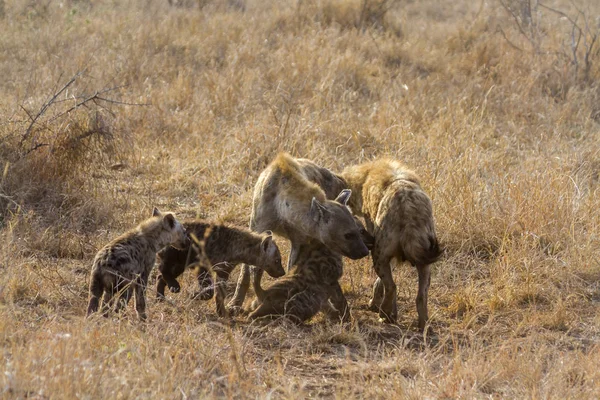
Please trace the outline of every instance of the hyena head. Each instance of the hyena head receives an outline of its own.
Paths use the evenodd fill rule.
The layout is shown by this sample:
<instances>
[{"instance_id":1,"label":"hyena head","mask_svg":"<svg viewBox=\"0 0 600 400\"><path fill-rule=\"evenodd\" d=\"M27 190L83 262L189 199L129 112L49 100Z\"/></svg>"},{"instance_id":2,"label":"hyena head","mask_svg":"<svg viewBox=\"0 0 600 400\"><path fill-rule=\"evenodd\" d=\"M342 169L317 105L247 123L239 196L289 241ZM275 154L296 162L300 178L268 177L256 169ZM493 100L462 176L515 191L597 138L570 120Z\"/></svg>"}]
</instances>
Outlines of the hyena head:
<instances>
[{"instance_id":1,"label":"hyena head","mask_svg":"<svg viewBox=\"0 0 600 400\"><path fill-rule=\"evenodd\" d=\"M316 226L318 237L322 243L332 250L352 259L359 259L369 255L369 250L362 239L360 229L355 219L346 205L351 194L351 190L345 189L338 196L334 201L328 200L322 203L313 197L310 212L312 220Z\"/></svg>"},{"instance_id":2,"label":"hyena head","mask_svg":"<svg viewBox=\"0 0 600 400\"><path fill-rule=\"evenodd\" d=\"M285 271L282 265L282 260L279 248L273 240L271 231L266 231L260 244L260 251L257 264L259 266L272 277L277 278L284 275Z\"/></svg>"},{"instance_id":3,"label":"hyena head","mask_svg":"<svg viewBox=\"0 0 600 400\"><path fill-rule=\"evenodd\" d=\"M179 249L183 249L190 245L189 239L186 233L185 229L180 222L176 219L174 214L169 212L162 213L155 207L153 211L153 217L161 217L164 230L169 233L169 244L173 247Z\"/></svg>"},{"instance_id":4,"label":"hyena head","mask_svg":"<svg viewBox=\"0 0 600 400\"><path fill-rule=\"evenodd\" d=\"M372 250L375 243L375 238L372 234L368 232L361 220L358 217L354 216L355 221L359 230L361 237L362 240L366 246L369 250Z\"/></svg>"}]
</instances>

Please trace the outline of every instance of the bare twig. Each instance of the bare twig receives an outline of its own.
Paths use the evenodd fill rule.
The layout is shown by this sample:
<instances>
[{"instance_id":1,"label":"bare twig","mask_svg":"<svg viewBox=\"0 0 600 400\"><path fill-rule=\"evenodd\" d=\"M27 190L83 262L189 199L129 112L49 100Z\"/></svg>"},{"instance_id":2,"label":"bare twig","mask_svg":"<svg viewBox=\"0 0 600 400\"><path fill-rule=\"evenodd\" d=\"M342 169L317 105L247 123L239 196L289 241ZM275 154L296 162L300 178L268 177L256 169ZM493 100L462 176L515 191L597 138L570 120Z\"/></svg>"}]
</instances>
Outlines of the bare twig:
<instances>
[{"instance_id":1,"label":"bare twig","mask_svg":"<svg viewBox=\"0 0 600 400\"><path fill-rule=\"evenodd\" d=\"M31 122L22 138L20 143L21 145L27 140L31 133L31 131L38 118L40 118L53 103L56 99L61 94L70 86L76 81L76 79L85 71L80 71L74 75L68 82L45 103Z\"/></svg>"},{"instance_id":2,"label":"bare twig","mask_svg":"<svg viewBox=\"0 0 600 400\"><path fill-rule=\"evenodd\" d=\"M519 18L516 14L513 9L506 4L505 1L501 0L500 3L503 8L509 13L514 20L517 27L519 31L522 35L530 44L534 50L534 51L539 52L538 46L534 41L532 35L530 38L530 34L526 33Z\"/></svg>"}]
</instances>

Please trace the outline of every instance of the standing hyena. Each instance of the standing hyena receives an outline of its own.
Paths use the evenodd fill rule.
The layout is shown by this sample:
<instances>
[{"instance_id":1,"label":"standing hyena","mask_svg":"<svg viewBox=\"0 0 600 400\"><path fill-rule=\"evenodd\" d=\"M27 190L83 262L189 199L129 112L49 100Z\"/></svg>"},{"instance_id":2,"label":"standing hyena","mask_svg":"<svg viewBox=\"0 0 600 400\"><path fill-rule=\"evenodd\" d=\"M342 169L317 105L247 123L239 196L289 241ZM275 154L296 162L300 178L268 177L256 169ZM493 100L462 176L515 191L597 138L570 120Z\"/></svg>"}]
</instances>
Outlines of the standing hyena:
<instances>
[{"instance_id":1,"label":"standing hyena","mask_svg":"<svg viewBox=\"0 0 600 400\"><path fill-rule=\"evenodd\" d=\"M299 246L310 239L314 239L322 243L333 251L354 259L358 259L367 256L369 251L361 239L359 230L352 215L346 205L350 197L351 190L341 190L336 200L328 200L324 191L316 184L311 181L299 162L288 154L280 153L276 158L260 175L255 186L253 198L253 207L250 223L250 229L256 232L270 231L287 238L291 241L291 251L288 263L288 271L295 262ZM239 278L235 294L229 305L233 310L241 307L249 287L250 267L245 264ZM259 282L262 275L261 270L254 270L254 282ZM257 298L262 296L259 286L255 285Z\"/></svg>"},{"instance_id":2,"label":"standing hyena","mask_svg":"<svg viewBox=\"0 0 600 400\"><path fill-rule=\"evenodd\" d=\"M250 313L249 318L253 319L264 317L286 316L299 323L309 319L320 311L324 312L330 319L346 321L350 320L350 312L347 301L339 284L343 271L343 265L342 256L314 239L299 245L295 267L292 273L278 280L267 289L262 292L262 298L257 300L254 305L255 309ZM363 242L370 248L374 245L374 238L365 230L360 221L356 220L360 230Z\"/></svg>"},{"instance_id":3,"label":"standing hyena","mask_svg":"<svg viewBox=\"0 0 600 400\"><path fill-rule=\"evenodd\" d=\"M172 213L161 213L156 207L153 212L153 216L136 227L115 239L99 251L94 259L89 290L90 298L87 312L88 316L98 310L101 296L104 292L104 315L113 306L115 294L119 294L119 299L115 308L117 312L127 304L135 289L136 310L141 320L146 318L145 305L145 290L149 275L155 263L157 251L169 244L178 247L187 246L187 237L184 229Z\"/></svg>"},{"instance_id":4,"label":"standing hyena","mask_svg":"<svg viewBox=\"0 0 600 400\"><path fill-rule=\"evenodd\" d=\"M192 244L182 249L178 249L171 246L165 248L158 253L160 261L159 268L160 273L157 284L157 295L159 299L164 298L165 285L169 287L172 292L178 292L180 288L176 278L184 272L187 266L195 264L201 264L197 277L200 288L199 298L209 300L212 296L212 286L206 275L206 266L214 270L217 278L216 287L216 309L219 316L226 316L226 310L224 304L224 285L235 266L240 263L247 263L258 266L275 278L283 276L285 272L282 265L280 252L270 233L258 234L245 229L206 223L199 221L183 222L187 235L195 235L198 245Z\"/></svg>"},{"instance_id":5,"label":"standing hyena","mask_svg":"<svg viewBox=\"0 0 600 400\"><path fill-rule=\"evenodd\" d=\"M427 299L430 282L430 264L436 261L442 253L436 236L431 201L420 185L417 175L397 161L383 159L346 168L340 176L345 182L345 187L351 188L354 193L349 205L357 215L364 216L367 228L375 237L375 244L371 253L378 278L375 283L372 298L369 305L371 309L378 312L381 319L388 322L395 322L397 318L396 286L393 280L390 263L395 257L399 262L408 261L418 269L419 285L416 301L419 329L423 330L428 319Z\"/></svg>"}]
</instances>

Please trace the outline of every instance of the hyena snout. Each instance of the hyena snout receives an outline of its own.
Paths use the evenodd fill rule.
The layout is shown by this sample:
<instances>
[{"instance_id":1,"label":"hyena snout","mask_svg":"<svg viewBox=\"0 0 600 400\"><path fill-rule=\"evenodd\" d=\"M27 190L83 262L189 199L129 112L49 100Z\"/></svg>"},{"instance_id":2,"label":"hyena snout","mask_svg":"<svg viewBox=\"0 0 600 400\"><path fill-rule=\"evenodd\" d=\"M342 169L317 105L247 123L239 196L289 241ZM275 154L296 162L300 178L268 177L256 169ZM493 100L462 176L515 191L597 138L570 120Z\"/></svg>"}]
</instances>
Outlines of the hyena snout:
<instances>
[{"instance_id":1,"label":"hyena snout","mask_svg":"<svg viewBox=\"0 0 600 400\"><path fill-rule=\"evenodd\" d=\"M277 278L285 275L285 271L283 267L280 251L278 247L272 238L272 233L268 230L261 243L261 263L260 267L272 277Z\"/></svg>"},{"instance_id":2,"label":"hyena snout","mask_svg":"<svg viewBox=\"0 0 600 400\"><path fill-rule=\"evenodd\" d=\"M353 244L348 247L346 252L343 252L344 255L351 259L356 260L363 258L369 255L369 250L368 246L364 243L362 239L358 238Z\"/></svg>"}]
</instances>

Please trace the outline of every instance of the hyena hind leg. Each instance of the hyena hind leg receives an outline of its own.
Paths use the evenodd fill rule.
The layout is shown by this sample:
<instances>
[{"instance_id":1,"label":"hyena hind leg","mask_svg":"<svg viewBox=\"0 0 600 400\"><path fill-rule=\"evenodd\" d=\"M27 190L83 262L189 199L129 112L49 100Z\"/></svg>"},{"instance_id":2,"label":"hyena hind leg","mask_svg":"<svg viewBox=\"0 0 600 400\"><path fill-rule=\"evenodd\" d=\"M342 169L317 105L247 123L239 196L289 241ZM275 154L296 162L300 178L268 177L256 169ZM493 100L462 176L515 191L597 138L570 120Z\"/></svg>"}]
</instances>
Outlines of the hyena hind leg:
<instances>
[{"instance_id":1,"label":"hyena hind leg","mask_svg":"<svg viewBox=\"0 0 600 400\"><path fill-rule=\"evenodd\" d=\"M378 277L375 281L373 287L373 293L372 297L369 302L368 309L371 311L379 313L381 305L383 301L384 292L384 288L382 280Z\"/></svg>"},{"instance_id":2,"label":"hyena hind leg","mask_svg":"<svg viewBox=\"0 0 600 400\"><path fill-rule=\"evenodd\" d=\"M90 299L89 300L88 307L86 315L89 316L94 313L98 311L100 303L104 290L104 285L101 278L98 274L93 274L92 279L90 283L89 294Z\"/></svg>"}]
</instances>

